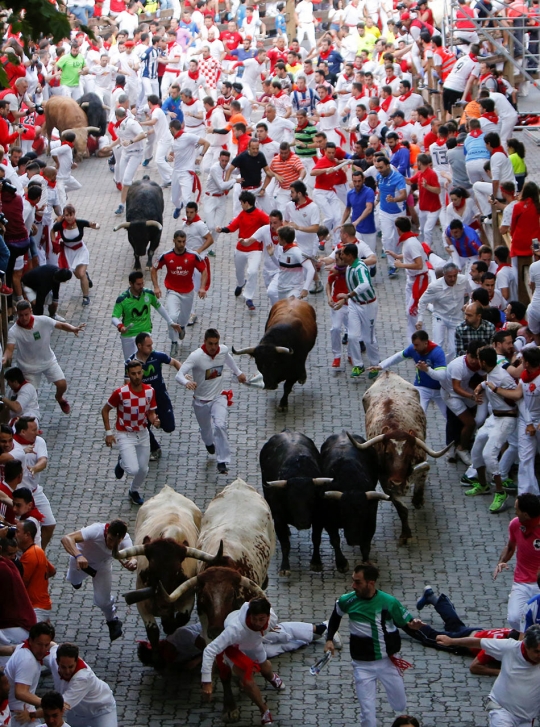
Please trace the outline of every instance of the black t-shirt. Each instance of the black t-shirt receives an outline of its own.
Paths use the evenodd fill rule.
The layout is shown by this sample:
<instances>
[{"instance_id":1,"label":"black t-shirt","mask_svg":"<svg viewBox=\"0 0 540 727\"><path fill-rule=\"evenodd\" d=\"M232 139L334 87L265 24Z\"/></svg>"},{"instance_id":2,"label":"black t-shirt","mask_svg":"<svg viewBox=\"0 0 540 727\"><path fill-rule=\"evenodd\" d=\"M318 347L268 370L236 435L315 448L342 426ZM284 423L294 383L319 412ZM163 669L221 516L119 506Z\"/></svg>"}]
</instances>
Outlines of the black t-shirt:
<instances>
[{"instance_id":1,"label":"black t-shirt","mask_svg":"<svg viewBox=\"0 0 540 727\"><path fill-rule=\"evenodd\" d=\"M244 151L232 160L231 164L240 170L241 176L243 180L241 184L242 188L257 187L261 186L262 182L262 169L268 165L267 161L263 153L259 152L256 156L251 156L248 151Z\"/></svg>"},{"instance_id":2,"label":"black t-shirt","mask_svg":"<svg viewBox=\"0 0 540 727\"><path fill-rule=\"evenodd\" d=\"M44 300L51 291L53 299L58 301L60 282L53 280L54 276L60 269L58 266L46 264L30 270L23 275L21 280L22 284L35 292L37 297L34 306L34 313L37 315L43 315L44 311Z\"/></svg>"}]
</instances>

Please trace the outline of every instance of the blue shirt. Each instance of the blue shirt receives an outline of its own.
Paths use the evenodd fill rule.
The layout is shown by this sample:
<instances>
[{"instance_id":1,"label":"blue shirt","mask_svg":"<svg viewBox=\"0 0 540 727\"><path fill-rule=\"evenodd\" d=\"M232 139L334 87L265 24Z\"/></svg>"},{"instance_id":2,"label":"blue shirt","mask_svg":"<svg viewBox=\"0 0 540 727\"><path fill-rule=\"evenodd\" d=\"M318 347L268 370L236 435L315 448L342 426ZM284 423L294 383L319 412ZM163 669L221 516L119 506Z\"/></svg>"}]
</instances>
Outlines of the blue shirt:
<instances>
[{"instance_id":1,"label":"blue shirt","mask_svg":"<svg viewBox=\"0 0 540 727\"><path fill-rule=\"evenodd\" d=\"M538 595L533 597L527 601L527 608L525 612L525 625L522 631L526 631L531 625L540 625L540 616L539 609L540 599L540 595Z\"/></svg>"},{"instance_id":2,"label":"blue shirt","mask_svg":"<svg viewBox=\"0 0 540 727\"><path fill-rule=\"evenodd\" d=\"M146 362L141 361L143 372L143 383L151 385L156 393L156 397L167 393L166 386L162 374L162 364L170 364L171 358L167 353L156 351L152 351ZM137 358L137 354L133 354L125 363L126 367L129 361ZM127 368L126 375L127 377Z\"/></svg>"},{"instance_id":3,"label":"blue shirt","mask_svg":"<svg viewBox=\"0 0 540 727\"><path fill-rule=\"evenodd\" d=\"M275 16L275 28L278 34L281 33L286 33L286 22L284 14L280 13L279 14Z\"/></svg>"},{"instance_id":4,"label":"blue shirt","mask_svg":"<svg viewBox=\"0 0 540 727\"><path fill-rule=\"evenodd\" d=\"M465 258L474 256L478 254L478 250L482 244L481 240L475 230L468 226L464 225L462 234L460 238L456 239L450 235L450 227L448 226L445 233L451 243L455 248L459 256Z\"/></svg>"},{"instance_id":5,"label":"blue shirt","mask_svg":"<svg viewBox=\"0 0 540 727\"><path fill-rule=\"evenodd\" d=\"M192 36L193 37L198 34L199 30L197 25L193 22L189 23L185 23L184 21L180 21L179 26L181 28L188 30Z\"/></svg>"},{"instance_id":6,"label":"blue shirt","mask_svg":"<svg viewBox=\"0 0 540 727\"><path fill-rule=\"evenodd\" d=\"M154 80L158 79L158 63L159 51L154 47L149 47L143 54L141 57L142 64L143 66L142 77Z\"/></svg>"},{"instance_id":7,"label":"blue shirt","mask_svg":"<svg viewBox=\"0 0 540 727\"><path fill-rule=\"evenodd\" d=\"M322 58L322 56L319 56L318 61L319 66L324 60L328 64L328 68L330 73L336 75L340 74L341 66L344 62L340 53L335 50L331 50L327 58Z\"/></svg>"},{"instance_id":8,"label":"blue shirt","mask_svg":"<svg viewBox=\"0 0 540 727\"><path fill-rule=\"evenodd\" d=\"M406 177L410 177L410 151L407 147L402 146L392 155L391 160L392 165L397 169L399 173Z\"/></svg>"},{"instance_id":9,"label":"blue shirt","mask_svg":"<svg viewBox=\"0 0 540 727\"><path fill-rule=\"evenodd\" d=\"M435 370L446 369L446 355L441 347L430 342L430 349L423 354L418 353L412 344L401 352L386 359L385 368L400 362L403 359L412 359L416 364L420 361L427 363L429 367ZM435 390L441 389L439 381L430 377L427 373L416 369L414 385Z\"/></svg>"},{"instance_id":10,"label":"blue shirt","mask_svg":"<svg viewBox=\"0 0 540 727\"><path fill-rule=\"evenodd\" d=\"M162 109L165 114L169 112L176 114L176 119L182 123L183 123L184 119L183 113L181 109L181 99L180 95L176 100L169 96L162 104Z\"/></svg>"},{"instance_id":11,"label":"blue shirt","mask_svg":"<svg viewBox=\"0 0 540 727\"><path fill-rule=\"evenodd\" d=\"M374 215L375 203L375 192L364 184L359 192L353 189L348 192L347 197L347 202L346 206L351 208L351 221L356 220L365 210L367 202L373 204L372 212L357 225L356 229L358 233L372 234L376 232L376 228Z\"/></svg>"},{"instance_id":12,"label":"blue shirt","mask_svg":"<svg viewBox=\"0 0 540 727\"><path fill-rule=\"evenodd\" d=\"M471 161L481 159L490 159L490 153L487 148L484 141L484 135L483 132L480 136L474 137L467 135L463 145L466 161Z\"/></svg>"},{"instance_id":13,"label":"blue shirt","mask_svg":"<svg viewBox=\"0 0 540 727\"><path fill-rule=\"evenodd\" d=\"M388 214L402 214L405 210L405 201L398 203L390 203L385 200L388 195L395 197L399 191L406 189L406 182L404 176L397 171L391 170L389 175L384 177L379 173L376 179L379 190L379 204L380 210Z\"/></svg>"},{"instance_id":14,"label":"blue shirt","mask_svg":"<svg viewBox=\"0 0 540 727\"><path fill-rule=\"evenodd\" d=\"M246 51L243 47L239 47L229 52L229 55L237 58L237 60L242 62L247 59L251 58L255 58L257 55L257 51L250 49ZM240 78L243 76L244 70L244 66L238 66L235 70L237 77Z\"/></svg>"}]
</instances>

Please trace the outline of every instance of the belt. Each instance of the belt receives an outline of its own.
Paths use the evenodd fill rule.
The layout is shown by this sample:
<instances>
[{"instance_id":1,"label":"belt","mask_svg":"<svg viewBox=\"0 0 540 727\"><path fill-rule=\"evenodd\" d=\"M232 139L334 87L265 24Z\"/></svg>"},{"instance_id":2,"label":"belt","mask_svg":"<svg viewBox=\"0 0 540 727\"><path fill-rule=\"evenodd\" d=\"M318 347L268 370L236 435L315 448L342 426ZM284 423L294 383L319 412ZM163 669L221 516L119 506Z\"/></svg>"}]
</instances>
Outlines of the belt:
<instances>
[{"instance_id":1,"label":"belt","mask_svg":"<svg viewBox=\"0 0 540 727\"><path fill-rule=\"evenodd\" d=\"M201 122L201 123L194 125L190 126L186 125L185 126L186 129L193 128L197 128L204 125L204 122Z\"/></svg>"},{"instance_id":2,"label":"belt","mask_svg":"<svg viewBox=\"0 0 540 727\"><path fill-rule=\"evenodd\" d=\"M210 193L206 192L204 193L208 196L217 197L225 196L227 193L228 192L220 193Z\"/></svg>"},{"instance_id":3,"label":"belt","mask_svg":"<svg viewBox=\"0 0 540 727\"><path fill-rule=\"evenodd\" d=\"M179 70L175 69L165 68L165 72L167 73L171 73L177 75L178 75L182 72Z\"/></svg>"},{"instance_id":4,"label":"belt","mask_svg":"<svg viewBox=\"0 0 540 727\"><path fill-rule=\"evenodd\" d=\"M263 185L257 185L255 186L242 186L241 188L244 190L249 190L258 189Z\"/></svg>"},{"instance_id":5,"label":"belt","mask_svg":"<svg viewBox=\"0 0 540 727\"><path fill-rule=\"evenodd\" d=\"M360 305L365 305L370 304L376 301L377 299L375 298L373 299L368 301L364 301L354 300L354 302Z\"/></svg>"},{"instance_id":6,"label":"belt","mask_svg":"<svg viewBox=\"0 0 540 727\"><path fill-rule=\"evenodd\" d=\"M512 417L514 418L518 416L518 412L516 411L504 411L500 410L502 411L493 411L493 416L498 417Z\"/></svg>"}]
</instances>

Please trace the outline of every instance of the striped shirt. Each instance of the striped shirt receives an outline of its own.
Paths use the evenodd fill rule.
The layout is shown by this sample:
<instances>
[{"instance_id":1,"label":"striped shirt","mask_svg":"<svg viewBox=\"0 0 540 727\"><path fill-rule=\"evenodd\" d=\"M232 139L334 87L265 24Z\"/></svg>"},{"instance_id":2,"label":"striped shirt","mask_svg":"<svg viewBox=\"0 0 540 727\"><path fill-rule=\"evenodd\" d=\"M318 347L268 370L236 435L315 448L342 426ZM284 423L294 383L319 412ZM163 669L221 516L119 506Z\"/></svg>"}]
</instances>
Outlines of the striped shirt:
<instances>
[{"instance_id":1,"label":"striped shirt","mask_svg":"<svg viewBox=\"0 0 540 727\"><path fill-rule=\"evenodd\" d=\"M369 303L376 300L376 295L371 280L370 274L367 266L361 260L357 259L351 266L347 267L346 274L346 282L349 293L354 294L352 298L355 302L364 303Z\"/></svg>"},{"instance_id":2,"label":"striped shirt","mask_svg":"<svg viewBox=\"0 0 540 727\"><path fill-rule=\"evenodd\" d=\"M298 146L298 142L306 144L314 143L314 137L318 132L316 127L308 123L308 125L303 128L297 126L295 130L295 153L302 158L313 158L317 156L317 148L313 147L304 147Z\"/></svg>"},{"instance_id":3,"label":"striped shirt","mask_svg":"<svg viewBox=\"0 0 540 727\"><path fill-rule=\"evenodd\" d=\"M141 56L142 66L142 77L154 80L158 79L158 62L159 52L155 47L151 47Z\"/></svg>"},{"instance_id":4,"label":"striped shirt","mask_svg":"<svg viewBox=\"0 0 540 727\"><path fill-rule=\"evenodd\" d=\"M280 188L286 190L290 189L292 182L297 181L300 177L300 173L305 169L299 157L295 153L290 153L289 159L282 160L279 154L274 157L270 165L271 170L283 178L283 182L279 184Z\"/></svg>"}]
</instances>

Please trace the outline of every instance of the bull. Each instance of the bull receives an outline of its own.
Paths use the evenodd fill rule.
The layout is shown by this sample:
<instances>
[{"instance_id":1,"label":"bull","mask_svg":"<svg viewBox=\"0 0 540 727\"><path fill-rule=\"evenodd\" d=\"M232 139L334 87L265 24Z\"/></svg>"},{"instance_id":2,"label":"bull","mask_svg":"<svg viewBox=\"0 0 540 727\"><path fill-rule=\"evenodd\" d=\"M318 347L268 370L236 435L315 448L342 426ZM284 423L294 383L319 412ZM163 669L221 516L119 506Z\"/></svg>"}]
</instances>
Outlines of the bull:
<instances>
[{"instance_id":1,"label":"bull","mask_svg":"<svg viewBox=\"0 0 540 727\"><path fill-rule=\"evenodd\" d=\"M275 550L275 534L269 506L258 492L241 479L237 479L214 498L209 505L203 517L197 547L206 552L218 552L217 556L207 565L200 564L199 573L181 585L168 595L164 589L163 596L173 603L191 593L197 593L197 608L205 640L216 638L223 631L225 618L253 596L265 596L263 589L267 584L267 574L270 560ZM229 679L223 680L224 692L224 721L236 721L239 717Z\"/></svg>"},{"instance_id":2,"label":"bull","mask_svg":"<svg viewBox=\"0 0 540 727\"><path fill-rule=\"evenodd\" d=\"M313 307L304 301L292 297L275 302L271 309L265 327L265 333L257 346L239 350L231 349L235 355L248 354L255 359L258 371L262 374L265 389L276 390L280 382L284 381L284 392L278 407L278 411L286 411L288 407L288 397L295 383L304 384L307 377L305 365L308 354L314 347L317 335L316 313Z\"/></svg>"},{"instance_id":3,"label":"bull","mask_svg":"<svg viewBox=\"0 0 540 727\"><path fill-rule=\"evenodd\" d=\"M443 456L450 448L453 442L438 452L432 449L426 444L426 416L421 406L418 392L414 386L393 372L384 371L366 392L362 400L364 409L367 441L360 443L349 434L350 440L359 450L363 451L373 447L378 459L379 480L383 489L390 497L399 515L402 525L399 544L404 545L412 536L408 521L408 510L401 499L407 494L410 484L414 483L412 505L417 509L423 507L425 486L429 465L426 460L426 455L436 458Z\"/></svg>"},{"instance_id":4,"label":"bull","mask_svg":"<svg viewBox=\"0 0 540 727\"><path fill-rule=\"evenodd\" d=\"M389 500L388 495L375 491L378 479L378 465L376 453L371 449L359 451L344 431L327 438L321 449L321 467L323 475L332 482L332 491L326 491L319 503L313 526L313 536L314 550L312 561L312 570L322 570L322 564L319 552L322 530L326 530L335 553L336 570L343 573L348 571L348 562L341 550L340 532L342 528L348 546L360 546L363 562L369 562L371 542L375 534L378 505L379 500ZM362 443L366 440L353 434L354 441Z\"/></svg>"},{"instance_id":5,"label":"bull","mask_svg":"<svg viewBox=\"0 0 540 727\"><path fill-rule=\"evenodd\" d=\"M93 133L93 135L102 136L106 135L108 118L107 117L108 106L104 105L100 97L95 93L90 92L83 95L77 102L87 117L87 122L91 127L95 127L99 129L99 134Z\"/></svg>"},{"instance_id":6,"label":"bull","mask_svg":"<svg viewBox=\"0 0 540 727\"><path fill-rule=\"evenodd\" d=\"M314 514L319 496L318 492L322 486L331 483L333 479L321 478L320 456L314 442L302 433L286 430L272 436L262 447L259 458L264 496L270 507L277 537L281 547L282 555L279 576L290 576L290 525L299 530L306 530L312 527ZM312 569L320 570L314 567L312 558Z\"/></svg>"},{"instance_id":7,"label":"bull","mask_svg":"<svg viewBox=\"0 0 540 727\"><path fill-rule=\"evenodd\" d=\"M53 96L48 100L44 106L46 133L50 149L51 138L54 127L61 133L65 131L72 131L75 135L74 149L78 158L88 157L87 142L89 133L100 134L102 130L96 126L88 125L88 120L84 111L76 101L68 97L58 96Z\"/></svg>"},{"instance_id":8,"label":"bull","mask_svg":"<svg viewBox=\"0 0 540 727\"><path fill-rule=\"evenodd\" d=\"M148 249L146 267L151 268L154 253L160 242L163 223L164 201L162 189L146 175L142 179L134 182L129 188L126 200L126 221L121 223L114 227L115 232L121 229L126 229L128 233L128 240L133 249L135 261L134 266L135 271L141 269L140 257L145 255Z\"/></svg>"},{"instance_id":9,"label":"bull","mask_svg":"<svg viewBox=\"0 0 540 727\"><path fill-rule=\"evenodd\" d=\"M158 654L159 632L156 617L160 617L162 627L167 635L188 622L194 605L193 595L188 593L173 604L162 597L159 584L172 591L197 573L197 560L212 561L214 556L194 547L199 535L202 513L194 503L165 485L159 494L146 501L139 511L135 525L134 546L114 553L114 557L122 560L137 557L137 577L136 590L124 594L125 601L130 605L136 603L154 653Z\"/></svg>"}]
</instances>

